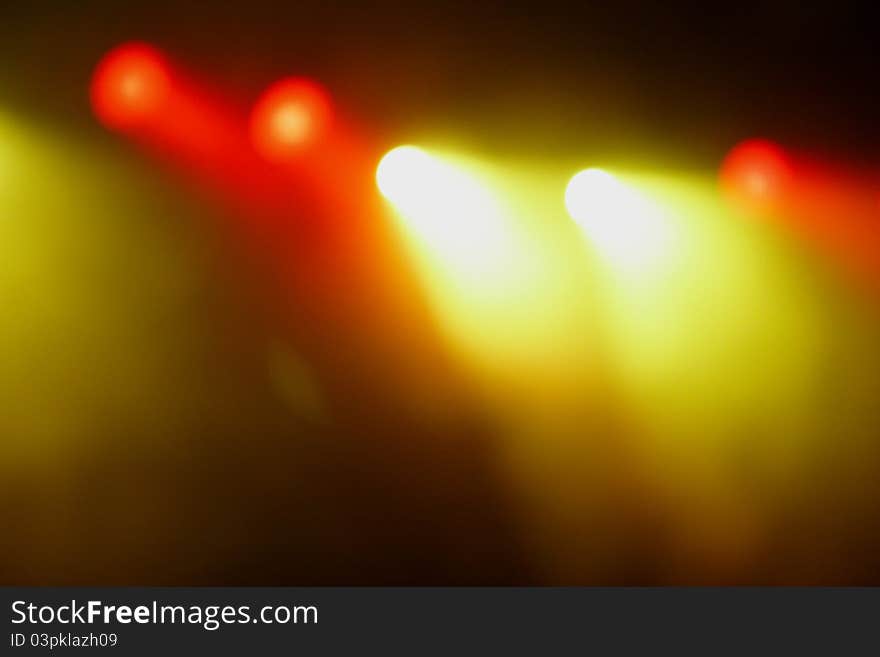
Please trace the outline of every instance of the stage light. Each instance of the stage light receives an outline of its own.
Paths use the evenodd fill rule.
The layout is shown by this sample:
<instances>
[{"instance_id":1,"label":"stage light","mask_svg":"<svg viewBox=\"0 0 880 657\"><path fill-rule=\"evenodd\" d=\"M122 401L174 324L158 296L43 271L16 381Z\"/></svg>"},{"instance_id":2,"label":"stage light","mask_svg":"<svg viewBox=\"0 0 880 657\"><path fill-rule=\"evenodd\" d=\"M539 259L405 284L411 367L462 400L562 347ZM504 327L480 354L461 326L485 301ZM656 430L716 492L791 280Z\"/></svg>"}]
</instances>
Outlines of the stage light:
<instances>
[{"instance_id":1,"label":"stage light","mask_svg":"<svg viewBox=\"0 0 880 657\"><path fill-rule=\"evenodd\" d=\"M574 175L568 184L565 193L565 205L571 217L582 229L590 242L595 246L602 256L616 263L629 266L639 266L651 263L664 251L668 237L662 213L649 200L608 172L597 168L589 168Z\"/></svg>"},{"instance_id":2,"label":"stage light","mask_svg":"<svg viewBox=\"0 0 880 657\"><path fill-rule=\"evenodd\" d=\"M138 127L162 111L170 93L170 78L167 66L162 55L149 45L137 42L124 44L110 51L99 63L93 75L91 86L91 101L94 112L103 123L110 128L123 130Z\"/></svg>"},{"instance_id":3,"label":"stage light","mask_svg":"<svg viewBox=\"0 0 880 657\"><path fill-rule=\"evenodd\" d=\"M381 160L377 168L376 180L380 191L389 201L402 208L416 204L423 195L431 190L425 188L430 182L432 169L438 168L431 158L423 149L407 145L395 148L388 152Z\"/></svg>"},{"instance_id":4,"label":"stage light","mask_svg":"<svg viewBox=\"0 0 880 657\"><path fill-rule=\"evenodd\" d=\"M620 185L612 175L598 168L590 168L577 173L568 184L565 194L565 203L570 215L580 225L586 229L594 221L596 216L604 216L614 211L616 203L621 196Z\"/></svg>"},{"instance_id":5,"label":"stage light","mask_svg":"<svg viewBox=\"0 0 880 657\"><path fill-rule=\"evenodd\" d=\"M382 196L388 201L401 244L423 289L427 300L449 345L466 363L482 371L510 371L514 362L543 368L547 353L557 346L556 331L564 322L548 321L548 317L558 318L558 292L549 282L562 268L571 274L571 266L548 233L554 234L560 223L553 220L558 179L547 180L507 161L498 167L481 158L453 152L409 146L399 146L383 156L376 170L376 184Z\"/></svg>"},{"instance_id":6,"label":"stage light","mask_svg":"<svg viewBox=\"0 0 880 657\"><path fill-rule=\"evenodd\" d=\"M777 145L769 141L758 139L752 139L743 142L734 147L726 157L721 167L720 180L723 191L734 202L754 211L766 211L775 209L784 198L792 177L790 164L783 150Z\"/></svg>"},{"instance_id":7,"label":"stage light","mask_svg":"<svg viewBox=\"0 0 880 657\"><path fill-rule=\"evenodd\" d=\"M405 221L405 225L432 254L450 267L468 275L493 268L505 250L507 236L496 200L478 180L451 162L413 146L401 146L390 151L382 159L377 167L376 180L379 190L394 206Z\"/></svg>"},{"instance_id":8,"label":"stage light","mask_svg":"<svg viewBox=\"0 0 880 657\"><path fill-rule=\"evenodd\" d=\"M282 162L296 157L319 141L327 132L331 119L331 104L327 93L318 85L310 80L299 78L289 78L277 82L264 92L253 108L250 125L254 147L265 159Z\"/></svg>"}]
</instances>

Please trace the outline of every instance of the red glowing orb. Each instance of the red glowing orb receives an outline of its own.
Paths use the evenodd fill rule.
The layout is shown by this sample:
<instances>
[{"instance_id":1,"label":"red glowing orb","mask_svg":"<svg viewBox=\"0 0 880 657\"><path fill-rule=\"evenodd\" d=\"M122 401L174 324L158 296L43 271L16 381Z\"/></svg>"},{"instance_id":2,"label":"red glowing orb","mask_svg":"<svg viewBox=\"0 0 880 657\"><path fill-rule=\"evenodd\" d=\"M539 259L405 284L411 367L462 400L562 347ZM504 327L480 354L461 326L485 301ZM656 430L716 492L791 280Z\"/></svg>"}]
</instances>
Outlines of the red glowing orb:
<instances>
[{"instance_id":1,"label":"red glowing orb","mask_svg":"<svg viewBox=\"0 0 880 657\"><path fill-rule=\"evenodd\" d=\"M315 145L326 133L331 119L331 105L327 93L318 85L310 80L299 78L288 78L275 83L260 97L253 110L251 118L251 134L255 148L266 159L278 162L289 161Z\"/></svg>"},{"instance_id":2,"label":"red glowing orb","mask_svg":"<svg viewBox=\"0 0 880 657\"><path fill-rule=\"evenodd\" d=\"M99 63L93 75L91 87L91 100L93 109L98 118L107 126L114 129L129 129L141 125L161 112L168 98L170 89L170 78L166 64L161 54L150 46L140 43L126 43L110 51Z\"/></svg>"},{"instance_id":3,"label":"red glowing orb","mask_svg":"<svg viewBox=\"0 0 880 657\"><path fill-rule=\"evenodd\" d=\"M753 209L772 209L782 200L788 189L792 175L789 160L781 147L769 141L758 139L752 139L740 143L729 152L721 166L720 180L723 191L735 202L745 205Z\"/></svg>"}]
</instances>

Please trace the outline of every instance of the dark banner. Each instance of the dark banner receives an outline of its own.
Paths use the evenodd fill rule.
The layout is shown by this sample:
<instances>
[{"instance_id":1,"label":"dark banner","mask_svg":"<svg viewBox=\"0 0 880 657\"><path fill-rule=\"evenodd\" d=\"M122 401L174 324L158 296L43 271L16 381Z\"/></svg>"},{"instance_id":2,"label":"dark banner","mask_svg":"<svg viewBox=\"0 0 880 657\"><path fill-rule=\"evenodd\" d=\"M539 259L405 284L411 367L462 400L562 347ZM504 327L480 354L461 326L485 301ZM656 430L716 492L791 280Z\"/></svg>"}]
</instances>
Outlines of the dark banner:
<instances>
[{"instance_id":1,"label":"dark banner","mask_svg":"<svg viewBox=\"0 0 880 657\"><path fill-rule=\"evenodd\" d=\"M264 653L419 655L425 652L495 655L507 652L542 654L642 654L659 650L687 650L708 654L726 648L755 651L821 650L828 654L872 650L877 640L877 611L880 607L880 591L873 589L806 589L468 588L3 588L5 628L3 655L95 651L118 655L195 654L260 654Z\"/></svg>"}]
</instances>

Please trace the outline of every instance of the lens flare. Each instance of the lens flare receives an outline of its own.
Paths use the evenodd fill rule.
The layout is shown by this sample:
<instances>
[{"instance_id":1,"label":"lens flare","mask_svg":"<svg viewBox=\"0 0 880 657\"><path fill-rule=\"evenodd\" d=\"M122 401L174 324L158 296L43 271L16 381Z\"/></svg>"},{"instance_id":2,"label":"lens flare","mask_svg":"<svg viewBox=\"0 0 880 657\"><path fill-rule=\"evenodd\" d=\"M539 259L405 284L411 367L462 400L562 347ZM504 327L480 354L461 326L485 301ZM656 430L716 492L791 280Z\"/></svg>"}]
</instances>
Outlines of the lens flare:
<instances>
[{"instance_id":1,"label":"lens flare","mask_svg":"<svg viewBox=\"0 0 880 657\"><path fill-rule=\"evenodd\" d=\"M288 161L300 155L318 142L327 132L331 119L331 104L328 94L315 82L300 78L287 78L276 83L266 90L253 109L251 117L251 134L255 148L266 159L277 162Z\"/></svg>"},{"instance_id":2,"label":"lens flare","mask_svg":"<svg viewBox=\"0 0 880 657\"><path fill-rule=\"evenodd\" d=\"M733 202L753 211L774 211L784 199L791 181L792 176L790 163L783 149L770 141L759 139L750 139L735 146L726 157L721 167L720 181L723 192Z\"/></svg>"},{"instance_id":3,"label":"lens flare","mask_svg":"<svg viewBox=\"0 0 880 657\"><path fill-rule=\"evenodd\" d=\"M168 100L170 92L170 77L164 58L157 50L146 44L134 42L124 44L110 51L99 63L93 75L91 86L91 99L93 110L99 119L109 128L120 130L136 128L161 113Z\"/></svg>"},{"instance_id":4,"label":"lens flare","mask_svg":"<svg viewBox=\"0 0 880 657\"><path fill-rule=\"evenodd\" d=\"M652 263L665 251L668 239L664 218L658 208L646 198L611 174L599 168L590 168L573 175L565 191L565 205L571 218L578 224L602 256L617 264L638 267Z\"/></svg>"}]
</instances>

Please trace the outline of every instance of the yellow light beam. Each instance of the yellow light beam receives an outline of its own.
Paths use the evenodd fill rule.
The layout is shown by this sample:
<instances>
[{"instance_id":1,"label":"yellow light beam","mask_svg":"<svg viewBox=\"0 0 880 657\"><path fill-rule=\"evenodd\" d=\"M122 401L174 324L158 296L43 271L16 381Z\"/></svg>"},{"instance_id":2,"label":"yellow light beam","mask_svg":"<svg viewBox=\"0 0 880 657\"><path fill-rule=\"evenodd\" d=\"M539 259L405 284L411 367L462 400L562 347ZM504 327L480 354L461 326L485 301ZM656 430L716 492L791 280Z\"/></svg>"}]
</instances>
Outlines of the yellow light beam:
<instances>
[{"instance_id":1,"label":"yellow light beam","mask_svg":"<svg viewBox=\"0 0 880 657\"><path fill-rule=\"evenodd\" d=\"M406 145L395 148L386 154L378 165L376 179L379 190L393 205L404 220L406 230L418 240L431 256L449 270L464 276L478 276L497 268L503 258L507 241L506 227L495 199L476 179L454 165L415 146Z\"/></svg>"}]
</instances>

